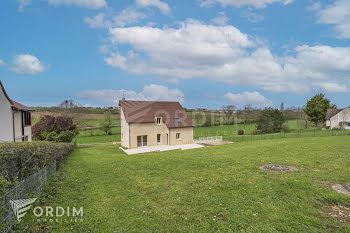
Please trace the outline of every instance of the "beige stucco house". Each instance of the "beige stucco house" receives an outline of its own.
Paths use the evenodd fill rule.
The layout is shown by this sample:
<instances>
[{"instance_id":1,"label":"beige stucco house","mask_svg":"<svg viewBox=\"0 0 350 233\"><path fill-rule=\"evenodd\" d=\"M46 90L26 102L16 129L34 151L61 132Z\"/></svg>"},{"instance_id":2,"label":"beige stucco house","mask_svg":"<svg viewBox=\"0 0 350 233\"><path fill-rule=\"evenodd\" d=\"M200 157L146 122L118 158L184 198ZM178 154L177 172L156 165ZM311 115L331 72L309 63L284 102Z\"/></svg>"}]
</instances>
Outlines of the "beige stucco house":
<instances>
[{"instance_id":1,"label":"beige stucco house","mask_svg":"<svg viewBox=\"0 0 350 233\"><path fill-rule=\"evenodd\" d=\"M330 128L331 129L343 129L350 130L350 106L343 109L328 109L326 116L326 126Z\"/></svg>"},{"instance_id":2,"label":"beige stucco house","mask_svg":"<svg viewBox=\"0 0 350 233\"><path fill-rule=\"evenodd\" d=\"M161 145L167 145L172 146L186 144L193 144L193 129L194 125L191 119L183 108L180 103L176 102L146 101L135 101L121 100L119 104L121 111L121 146L131 149L142 147L147 147Z\"/></svg>"},{"instance_id":3,"label":"beige stucco house","mask_svg":"<svg viewBox=\"0 0 350 233\"><path fill-rule=\"evenodd\" d=\"M11 142L30 141L32 140L31 125L31 109L9 98L1 81L0 82L0 142Z\"/></svg>"}]
</instances>

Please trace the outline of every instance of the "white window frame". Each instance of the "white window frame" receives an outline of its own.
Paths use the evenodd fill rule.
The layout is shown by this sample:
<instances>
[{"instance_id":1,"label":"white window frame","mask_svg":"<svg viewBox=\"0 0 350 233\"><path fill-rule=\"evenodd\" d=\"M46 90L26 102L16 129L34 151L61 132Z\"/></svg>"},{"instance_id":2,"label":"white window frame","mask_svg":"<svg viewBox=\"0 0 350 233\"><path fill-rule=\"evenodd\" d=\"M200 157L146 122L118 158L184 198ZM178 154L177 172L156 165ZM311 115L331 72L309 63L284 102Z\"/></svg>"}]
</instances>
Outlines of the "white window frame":
<instances>
[{"instance_id":1,"label":"white window frame","mask_svg":"<svg viewBox=\"0 0 350 233\"><path fill-rule=\"evenodd\" d=\"M162 119L161 117L156 117L156 123L157 125L161 125ZM159 124L158 122L159 120Z\"/></svg>"},{"instance_id":2,"label":"white window frame","mask_svg":"<svg viewBox=\"0 0 350 233\"><path fill-rule=\"evenodd\" d=\"M181 140L181 133L176 133L176 140Z\"/></svg>"}]
</instances>

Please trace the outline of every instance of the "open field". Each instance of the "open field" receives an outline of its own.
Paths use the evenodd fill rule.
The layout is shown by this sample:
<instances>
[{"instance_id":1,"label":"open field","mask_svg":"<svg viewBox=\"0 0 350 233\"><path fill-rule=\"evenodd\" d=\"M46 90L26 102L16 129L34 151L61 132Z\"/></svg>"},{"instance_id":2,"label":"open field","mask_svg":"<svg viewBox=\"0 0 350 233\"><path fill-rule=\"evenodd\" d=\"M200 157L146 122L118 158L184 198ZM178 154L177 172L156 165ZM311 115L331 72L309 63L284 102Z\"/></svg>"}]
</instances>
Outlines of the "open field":
<instances>
[{"instance_id":1,"label":"open field","mask_svg":"<svg viewBox=\"0 0 350 233\"><path fill-rule=\"evenodd\" d=\"M236 133L236 131L241 130L245 130L246 135L247 134L251 134L255 129L256 131L256 123L248 123L244 125L243 123L239 123L241 124L227 125L212 126L206 127L196 127L194 131L195 137L198 137L204 135L212 136L217 135L223 136L226 135L232 135ZM305 125L305 121L297 120L290 120L285 122L290 125L290 130L305 130L305 127L301 126L303 122ZM315 129L310 122L307 129Z\"/></svg>"},{"instance_id":2,"label":"open field","mask_svg":"<svg viewBox=\"0 0 350 233\"><path fill-rule=\"evenodd\" d=\"M99 119L103 119L104 115L104 114L84 113L80 113L72 114L60 112L59 113L53 112L33 112L32 115L32 119L34 124L39 120L41 116L46 115L52 115L56 116L59 115L63 115L63 114L72 116L78 124L78 125L82 124L82 126L92 126L97 126L98 122ZM111 114L111 118L116 122L119 123L120 121L120 115L118 114Z\"/></svg>"},{"instance_id":3,"label":"open field","mask_svg":"<svg viewBox=\"0 0 350 233\"><path fill-rule=\"evenodd\" d=\"M23 225L29 225L25 232L202 232L350 232L350 225L331 218L328 214L333 206L350 206L350 198L337 193L330 189L332 184L350 182L350 145L348 136L335 137L280 139L259 141L255 143L245 142L185 151L177 151L128 156L122 153L116 145L104 145L88 147L79 147L68 160L67 164L61 168L54 184L53 183L40 206L84 206L84 222L45 223L34 224L29 214ZM286 173L259 170L259 166L272 163L295 166L300 170Z\"/></svg>"},{"instance_id":4,"label":"open field","mask_svg":"<svg viewBox=\"0 0 350 233\"><path fill-rule=\"evenodd\" d=\"M112 134L110 135L105 135L105 133L100 129L88 130L80 131L77 139L77 143L80 144L89 144L96 143L115 142L120 142L121 140L121 132L120 127L113 127L112 130Z\"/></svg>"},{"instance_id":5,"label":"open field","mask_svg":"<svg viewBox=\"0 0 350 233\"><path fill-rule=\"evenodd\" d=\"M223 136L225 140L230 141L235 141L256 140L277 138L292 137L302 137L325 136L332 136L332 132L333 131L323 131L310 127L307 129L299 129L298 127L299 125L296 120L288 121L293 131L287 134L281 133L274 134L252 135L246 135L242 136L240 135L236 135L236 130L243 129L245 128L247 134L251 134L256 128L256 124L246 124L244 128L244 124L230 125L215 126L207 127L194 127L194 138L213 136ZM120 127L112 127L112 135L105 135L103 131L99 129L89 130L80 131L78 138L78 143L81 144L99 143L108 142L117 142L121 140L121 136ZM98 120L91 119L86 121L85 119L86 125L93 126L98 126ZM350 134L350 131L334 131L333 135L337 137L337 134L344 135ZM113 122L115 124L120 124L120 119L114 119Z\"/></svg>"}]
</instances>

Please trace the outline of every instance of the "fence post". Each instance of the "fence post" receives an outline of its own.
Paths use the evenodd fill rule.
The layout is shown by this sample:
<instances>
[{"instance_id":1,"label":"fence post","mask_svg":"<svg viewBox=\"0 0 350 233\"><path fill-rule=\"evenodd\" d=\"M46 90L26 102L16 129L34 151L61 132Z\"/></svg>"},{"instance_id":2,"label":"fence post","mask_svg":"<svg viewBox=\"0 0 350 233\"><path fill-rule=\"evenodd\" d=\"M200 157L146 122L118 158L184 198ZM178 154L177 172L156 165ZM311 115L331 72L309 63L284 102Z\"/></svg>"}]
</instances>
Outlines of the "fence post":
<instances>
[{"instance_id":1,"label":"fence post","mask_svg":"<svg viewBox=\"0 0 350 233\"><path fill-rule=\"evenodd\" d=\"M333 128L332 131L332 136L334 136L333 133Z\"/></svg>"}]
</instances>

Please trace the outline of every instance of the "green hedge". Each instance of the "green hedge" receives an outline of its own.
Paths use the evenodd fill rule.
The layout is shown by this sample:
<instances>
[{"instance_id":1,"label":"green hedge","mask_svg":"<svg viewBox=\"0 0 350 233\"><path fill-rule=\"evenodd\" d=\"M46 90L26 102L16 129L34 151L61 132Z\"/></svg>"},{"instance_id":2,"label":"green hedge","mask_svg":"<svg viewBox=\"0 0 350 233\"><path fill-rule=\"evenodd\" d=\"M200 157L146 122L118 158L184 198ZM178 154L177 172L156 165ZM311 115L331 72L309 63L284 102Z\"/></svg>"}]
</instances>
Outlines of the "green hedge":
<instances>
[{"instance_id":1,"label":"green hedge","mask_svg":"<svg viewBox=\"0 0 350 233\"><path fill-rule=\"evenodd\" d=\"M0 143L0 177L2 177L8 181L12 182L16 180L21 180L37 172L44 167L52 164L56 160L57 167L68 155L72 153L74 149L74 145L70 143L61 143L39 142L28 143L22 142L24 143Z\"/></svg>"}]
</instances>

